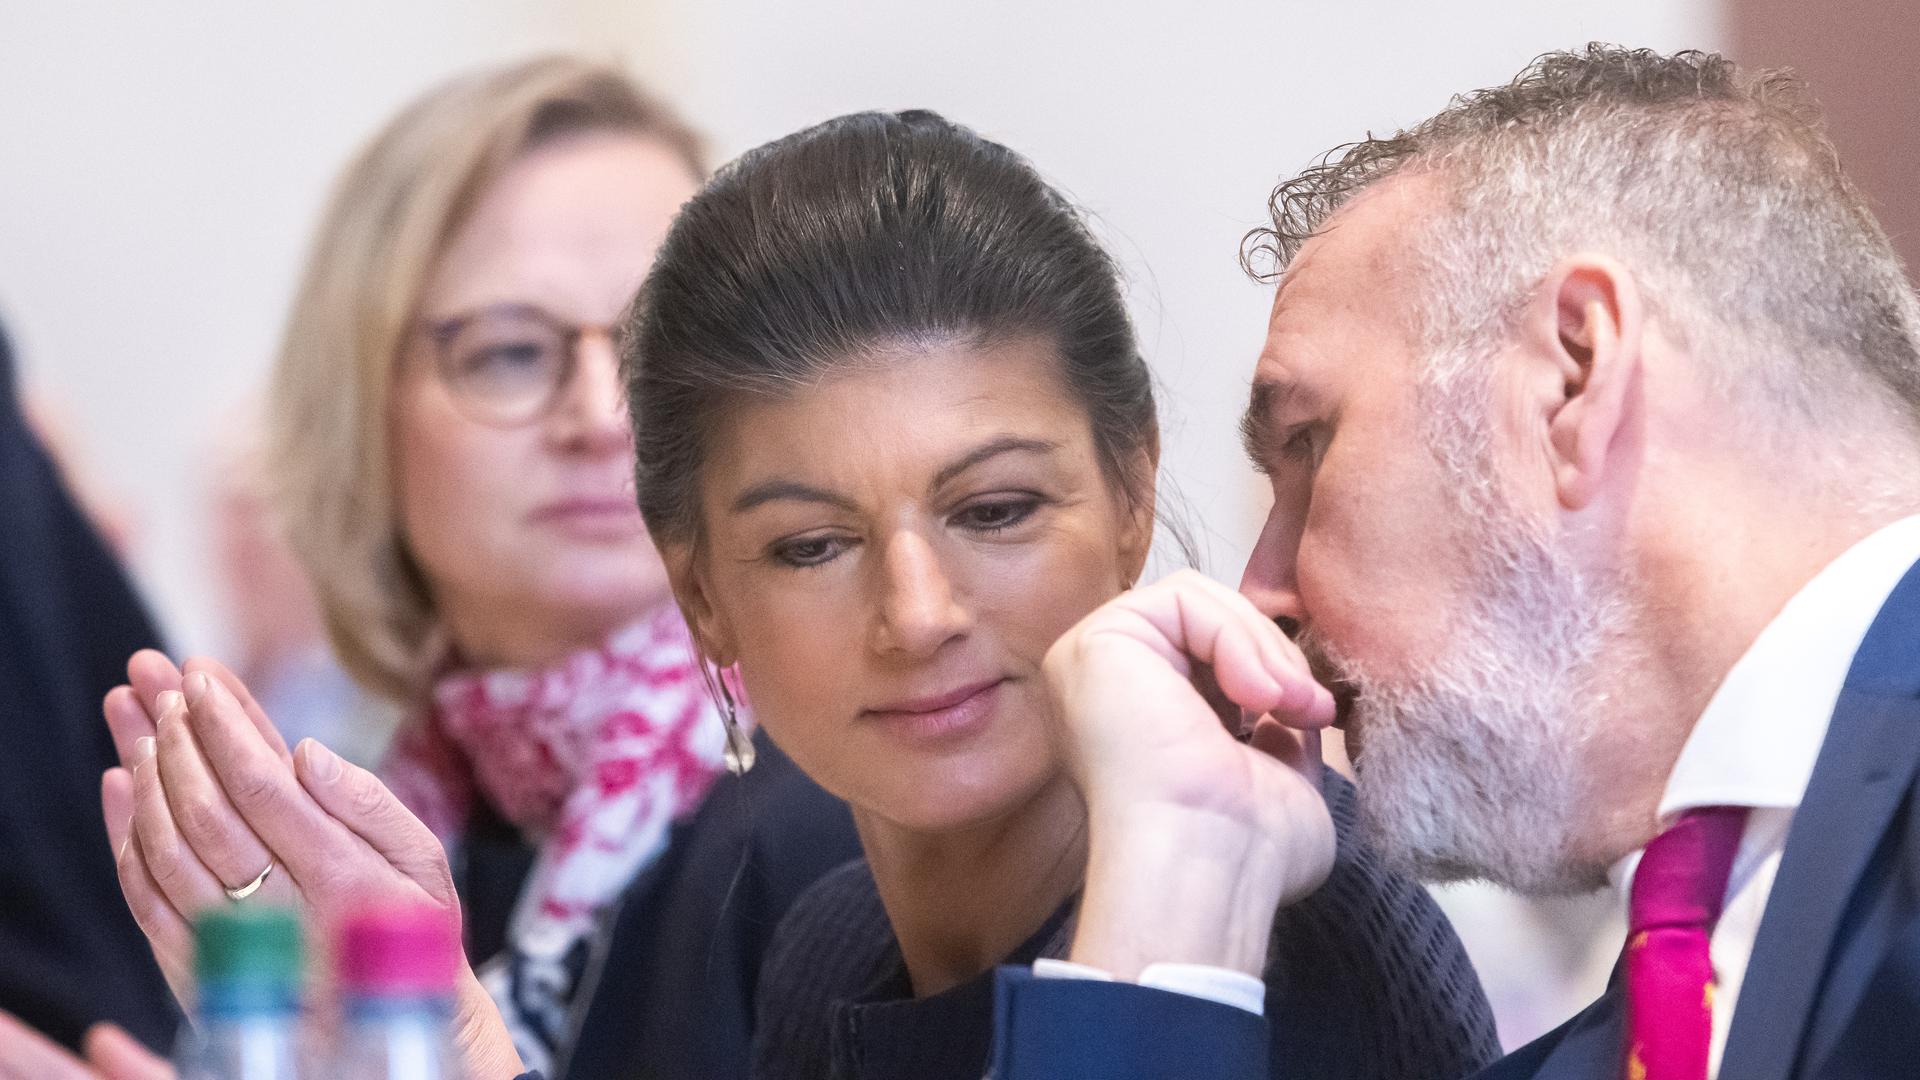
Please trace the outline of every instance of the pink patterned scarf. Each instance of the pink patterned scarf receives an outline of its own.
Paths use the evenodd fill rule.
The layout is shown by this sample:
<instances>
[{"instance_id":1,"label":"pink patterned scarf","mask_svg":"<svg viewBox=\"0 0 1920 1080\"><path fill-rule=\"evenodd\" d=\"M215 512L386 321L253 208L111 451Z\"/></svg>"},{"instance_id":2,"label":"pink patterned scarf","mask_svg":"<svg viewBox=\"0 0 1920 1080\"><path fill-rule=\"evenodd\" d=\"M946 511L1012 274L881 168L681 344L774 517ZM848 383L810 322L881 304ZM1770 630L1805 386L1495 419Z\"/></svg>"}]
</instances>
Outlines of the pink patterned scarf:
<instances>
[{"instance_id":1,"label":"pink patterned scarf","mask_svg":"<svg viewBox=\"0 0 1920 1080\"><path fill-rule=\"evenodd\" d=\"M724 729L701 676L697 654L676 608L671 603L611 636L605 644L534 671L453 672L436 683L431 714L401 731L381 770L391 789L453 849L478 794L538 847L537 858L512 915L507 953L481 968L481 979L503 1011L528 1068L552 1070L600 919L633 879L664 850L672 823L691 815L723 769Z\"/></svg>"}]
</instances>

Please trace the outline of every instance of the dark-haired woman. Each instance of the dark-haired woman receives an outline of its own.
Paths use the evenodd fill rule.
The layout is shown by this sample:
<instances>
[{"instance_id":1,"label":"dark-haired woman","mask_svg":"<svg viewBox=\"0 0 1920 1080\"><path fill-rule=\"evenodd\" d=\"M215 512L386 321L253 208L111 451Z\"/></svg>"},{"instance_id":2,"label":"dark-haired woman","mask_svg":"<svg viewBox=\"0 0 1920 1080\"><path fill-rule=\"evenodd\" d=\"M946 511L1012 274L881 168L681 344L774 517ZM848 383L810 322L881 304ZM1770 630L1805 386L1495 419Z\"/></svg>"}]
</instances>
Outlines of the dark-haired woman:
<instances>
[{"instance_id":1,"label":"dark-haired woman","mask_svg":"<svg viewBox=\"0 0 1920 1080\"><path fill-rule=\"evenodd\" d=\"M624 338L644 513L704 655L737 675L762 725L805 772L851 805L866 857L821 881L799 901L777 935L761 985L754 1074L761 1079L976 1080L986 1069L994 966L1064 955L1086 855L1084 808L1049 737L1040 661L1061 632L1138 579L1152 534L1158 432L1149 373L1136 347L1114 267L1071 206L1014 153L927 112L846 116L754 150L722 171L682 210L642 288ZM1488 1008L1459 942L1423 890L1386 872L1351 839L1352 789L1327 778L1340 846L1331 878L1314 895L1277 913L1264 1001L1289 1076L1429 1077L1465 1074L1497 1054Z\"/></svg>"},{"instance_id":2,"label":"dark-haired woman","mask_svg":"<svg viewBox=\"0 0 1920 1080\"><path fill-rule=\"evenodd\" d=\"M1063 630L1137 580L1151 539L1158 444L1153 396L1110 262L1071 207L1012 152L928 113L847 116L755 150L725 169L685 206L658 254L622 337L645 516L700 651L729 675L713 683L730 711L732 684L743 688L762 727L813 780L851 804L866 858L824 878L792 907L761 971L753 1068L765 1080L980 1078L986 1064L992 968L1062 954L1086 857L1083 807L1047 734L1049 704L1038 677L1042 656ZM1291 1075L1323 1078L1460 1076L1496 1053L1487 1004L1457 939L1421 889L1389 874L1348 838L1352 791L1327 778L1341 845L1331 876L1317 893L1277 913L1263 1001ZM445 875L439 849L373 776L347 766L329 777L295 754L300 783L321 812L363 838L405 876ZM495 1016L463 1014L462 1044L475 1077L503 1076L513 1055ZM259 740L252 725L221 698L228 722L194 725L216 739Z\"/></svg>"}]
</instances>

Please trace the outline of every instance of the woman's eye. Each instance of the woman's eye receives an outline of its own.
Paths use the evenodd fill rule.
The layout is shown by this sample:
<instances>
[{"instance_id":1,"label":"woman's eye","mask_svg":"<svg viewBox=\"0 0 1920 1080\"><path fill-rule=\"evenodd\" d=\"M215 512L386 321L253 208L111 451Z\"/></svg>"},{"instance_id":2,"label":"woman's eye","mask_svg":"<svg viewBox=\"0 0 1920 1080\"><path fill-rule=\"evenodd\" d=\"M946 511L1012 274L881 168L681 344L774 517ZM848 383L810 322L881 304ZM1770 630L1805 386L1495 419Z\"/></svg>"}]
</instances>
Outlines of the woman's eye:
<instances>
[{"instance_id":1,"label":"woman's eye","mask_svg":"<svg viewBox=\"0 0 1920 1080\"><path fill-rule=\"evenodd\" d=\"M960 524L964 527L984 532L995 532L1019 524L1031 515L1037 507L1038 499L1027 498L977 503L963 509L956 516Z\"/></svg>"},{"instance_id":2,"label":"woman's eye","mask_svg":"<svg viewBox=\"0 0 1920 1080\"><path fill-rule=\"evenodd\" d=\"M471 375L483 375L542 369L549 365L549 351L544 344L537 341L495 343L476 350L467 356L461 366Z\"/></svg>"},{"instance_id":3,"label":"woman's eye","mask_svg":"<svg viewBox=\"0 0 1920 1080\"><path fill-rule=\"evenodd\" d=\"M772 555L778 561L786 565L796 567L806 567L822 565L836 557L845 549L846 542L839 538L827 536L801 538L779 542L773 546Z\"/></svg>"}]
</instances>

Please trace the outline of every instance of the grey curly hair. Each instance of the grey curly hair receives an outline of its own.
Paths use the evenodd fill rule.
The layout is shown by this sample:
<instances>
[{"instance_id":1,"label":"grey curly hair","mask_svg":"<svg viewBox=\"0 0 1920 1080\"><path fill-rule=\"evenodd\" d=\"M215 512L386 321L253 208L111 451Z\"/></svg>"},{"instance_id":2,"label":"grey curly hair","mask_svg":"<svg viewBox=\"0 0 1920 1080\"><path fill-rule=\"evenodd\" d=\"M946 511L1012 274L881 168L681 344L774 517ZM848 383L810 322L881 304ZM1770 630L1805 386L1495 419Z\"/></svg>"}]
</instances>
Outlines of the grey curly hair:
<instances>
[{"instance_id":1,"label":"grey curly hair","mask_svg":"<svg viewBox=\"0 0 1920 1080\"><path fill-rule=\"evenodd\" d=\"M1732 401L1760 407L1764 431L1785 425L1802 432L1858 422L1863 402L1887 415L1910 436L1920 415L1920 304L1886 235L1844 173L1805 84L1786 71L1743 72L1723 56L1692 50L1671 55L1597 44L1541 56L1506 85L1457 96L1443 111L1410 129L1338 148L1272 193L1271 224L1247 234L1242 265L1261 280L1278 279L1306 241L1355 196L1391 177L1418 174L1434 179L1444 210L1426 217L1407 246L1423 286L1410 329L1430 355L1429 386L1473 381L1487 352L1507 337L1515 313L1558 258L1583 250L1602 250L1626 264L1640 281L1648 308L1666 333L1700 357L1712 386Z\"/></svg>"}]
</instances>

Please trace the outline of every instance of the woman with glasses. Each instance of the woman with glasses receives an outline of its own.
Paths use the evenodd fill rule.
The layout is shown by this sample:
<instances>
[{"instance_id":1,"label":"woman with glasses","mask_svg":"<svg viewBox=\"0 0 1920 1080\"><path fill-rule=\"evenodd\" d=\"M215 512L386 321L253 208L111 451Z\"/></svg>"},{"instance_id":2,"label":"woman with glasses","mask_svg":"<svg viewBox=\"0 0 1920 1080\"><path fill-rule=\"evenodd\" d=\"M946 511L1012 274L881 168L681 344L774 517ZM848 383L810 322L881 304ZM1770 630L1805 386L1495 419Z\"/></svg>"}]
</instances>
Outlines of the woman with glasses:
<instances>
[{"instance_id":1,"label":"woman with glasses","mask_svg":"<svg viewBox=\"0 0 1920 1080\"><path fill-rule=\"evenodd\" d=\"M351 769L311 741L290 752L262 721L258 760L234 760L187 715L186 702L245 690L213 662L189 661L183 674L157 653L140 653L106 707L127 767L108 773L103 797L128 897L177 993L190 993L190 918L205 906L262 901L299 904L319 932L347 910L382 899L427 900L461 921L477 974L461 993L459 1033L469 1046L505 1034L523 1061L554 1076L744 1077L757 975L769 934L799 890L858 851L846 812L714 698L634 500L632 437L610 328L620 317L678 207L696 191L704 171L697 139L679 120L612 68L552 58L459 79L431 92L396 118L345 171L321 225L275 373L270 418L275 493L290 541L313 578L337 652L352 675L409 711L380 772L414 815L405 824L431 857L395 866L346 809L283 797L305 830L252 816L248 796Z\"/></svg>"}]
</instances>

